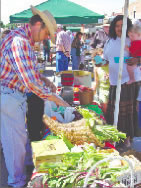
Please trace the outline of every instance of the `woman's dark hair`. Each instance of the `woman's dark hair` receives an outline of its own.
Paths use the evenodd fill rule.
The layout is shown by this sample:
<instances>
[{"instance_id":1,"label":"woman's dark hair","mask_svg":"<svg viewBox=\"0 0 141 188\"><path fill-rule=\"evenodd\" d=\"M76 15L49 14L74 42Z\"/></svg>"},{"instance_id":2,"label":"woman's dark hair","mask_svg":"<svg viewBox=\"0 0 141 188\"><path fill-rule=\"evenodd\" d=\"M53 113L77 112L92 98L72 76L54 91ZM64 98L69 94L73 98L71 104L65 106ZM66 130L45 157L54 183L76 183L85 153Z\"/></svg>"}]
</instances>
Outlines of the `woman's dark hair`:
<instances>
[{"instance_id":1,"label":"woman's dark hair","mask_svg":"<svg viewBox=\"0 0 141 188\"><path fill-rule=\"evenodd\" d=\"M63 29L66 33L66 26L63 26Z\"/></svg>"},{"instance_id":2,"label":"woman's dark hair","mask_svg":"<svg viewBox=\"0 0 141 188\"><path fill-rule=\"evenodd\" d=\"M32 26L37 22L41 22L42 24L42 28L46 27L45 26L45 24L39 15L35 15L31 17L29 21L29 22Z\"/></svg>"},{"instance_id":3,"label":"woman's dark hair","mask_svg":"<svg viewBox=\"0 0 141 188\"><path fill-rule=\"evenodd\" d=\"M91 37L94 37L95 33L93 32L91 35Z\"/></svg>"},{"instance_id":4,"label":"woman's dark hair","mask_svg":"<svg viewBox=\"0 0 141 188\"><path fill-rule=\"evenodd\" d=\"M77 32L76 37L76 39L79 35L83 35L83 33L82 32Z\"/></svg>"},{"instance_id":5,"label":"woman's dark hair","mask_svg":"<svg viewBox=\"0 0 141 188\"><path fill-rule=\"evenodd\" d=\"M115 30L116 23L121 20L123 20L123 15L119 15L115 17L112 21L110 25L109 32L109 37L114 39L118 38L117 37ZM128 36L128 32L129 28L133 27L132 26L132 23L130 19L128 17L127 20L127 29L126 36Z\"/></svg>"}]
</instances>

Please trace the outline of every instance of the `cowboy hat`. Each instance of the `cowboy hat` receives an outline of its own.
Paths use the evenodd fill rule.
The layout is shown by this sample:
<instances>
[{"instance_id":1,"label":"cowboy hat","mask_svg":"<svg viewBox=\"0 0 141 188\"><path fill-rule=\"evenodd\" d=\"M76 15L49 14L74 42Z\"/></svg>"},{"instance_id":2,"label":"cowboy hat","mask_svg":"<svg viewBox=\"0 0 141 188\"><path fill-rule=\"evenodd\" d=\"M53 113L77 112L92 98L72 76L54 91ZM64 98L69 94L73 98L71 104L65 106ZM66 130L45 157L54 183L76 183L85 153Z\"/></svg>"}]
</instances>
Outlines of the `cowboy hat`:
<instances>
[{"instance_id":1,"label":"cowboy hat","mask_svg":"<svg viewBox=\"0 0 141 188\"><path fill-rule=\"evenodd\" d=\"M60 24L57 24L57 28L62 28L64 27Z\"/></svg>"},{"instance_id":2,"label":"cowboy hat","mask_svg":"<svg viewBox=\"0 0 141 188\"><path fill-rule=\"evenodd\" d=\"M107 23L108 24L104 24L101 26L105 27L109 27L111 25Z\"/></svg>"},{"instance_id":3,"label":"cowboy hat","mask_svg":"<svg viewBox=\"0 0 141 188\"><path fill-rule=\"evenodd\" d=\"M57 29L57 25L55 20L51 13L47 10L46 10L42 12L37 9L33 6L31 4L31 10L34 16L35 15L39 15L45 24L49 32L50 36L52 42L55 43L55 33Z\"/></svg>"}]
</instances>

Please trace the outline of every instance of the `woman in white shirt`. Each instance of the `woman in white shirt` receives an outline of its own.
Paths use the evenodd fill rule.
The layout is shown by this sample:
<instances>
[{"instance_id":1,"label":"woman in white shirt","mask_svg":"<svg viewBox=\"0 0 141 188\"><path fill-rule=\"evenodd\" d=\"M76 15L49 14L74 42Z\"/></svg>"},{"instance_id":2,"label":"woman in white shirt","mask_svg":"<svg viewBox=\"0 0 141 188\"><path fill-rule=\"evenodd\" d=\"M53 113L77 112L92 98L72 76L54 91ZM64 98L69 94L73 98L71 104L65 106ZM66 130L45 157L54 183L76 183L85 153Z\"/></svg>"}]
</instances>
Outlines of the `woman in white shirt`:
<instances>
[{"instance_id":1,"label":"woman in white shirt","mask_svg":"<svg viewBox=\"0 0 141 188\"><path fill-rule=\"evenodd\" d=\"M136 101L139 89L139 87L141 84L141 78L140 71L138 67L135 70L135 77L136 81L132 84L126 84L129 80L129 76L127 70L127 65L124 61L123 66L123 71L121 83L121 91L119 108L118 129L119 130L127 134L127 138L122 146L130 147L130 139L132 139L136 134L135 130L138 125L137 124L137 120ZM121 41L122 27L123 21L123 17L124 16L120 15L116 17L115 17L111 23L109 31L109 39L105 45L104 50L104 59L108 61L109 67L109 78L110 82L109 97L106 118L108 124L113 124L114 120L114 114L116 95L116 87L118 79L119 63L115 61L116 59L114 58L119 58L120 56ZM129 29L132 25L130 18L127 21L127 35ZM125 45L130 45L130 41L128 37L127 36L125 43ZM124 51L124 57L128 57L129 56L129 52L128 51Z\"/></svg>"}]
</instances>

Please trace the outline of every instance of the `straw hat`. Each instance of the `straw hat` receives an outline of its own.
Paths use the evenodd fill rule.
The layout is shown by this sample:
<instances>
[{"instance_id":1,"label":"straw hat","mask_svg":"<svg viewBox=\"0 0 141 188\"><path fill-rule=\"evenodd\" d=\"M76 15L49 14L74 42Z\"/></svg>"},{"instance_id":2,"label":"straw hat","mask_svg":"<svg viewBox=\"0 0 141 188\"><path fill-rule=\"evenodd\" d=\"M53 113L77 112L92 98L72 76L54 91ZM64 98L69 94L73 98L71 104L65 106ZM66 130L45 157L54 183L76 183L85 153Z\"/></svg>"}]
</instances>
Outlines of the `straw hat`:
<instances>
[{"instance_id":1,"label":"straw hat","mask_svg":"<svg viewBox=\"0 0 141 188\"><path fill-rule=\"evenodd\" d=\"M105 27L109 27L111 25L107 23L108 24L104 24L101 26Z\"/></svg>"},{"instance_id":2,"label":"straw hat","mask_svg":"<svg viewBox=\"0 0 141 188\"><path fill-rule=\"evenodd\" d=\"M62 28L64 27L60 24L57 24L57 28Z\"/></svg>"},{"instance_id":3,"label":"straw hat","mask_svg":"<svg viewBox=\"0 0 141 188\"><path fill-rule=\"evenodd\" d=\"M33 14L35 15L39 15L45 24L48 29L50 36L52 42L55 43L55 33L57 29L57 25L55 20L51 13L47 10L46 10L42 12L37 9L33 6L31 4L31 9Z\"/></svg>"}]
</instances>

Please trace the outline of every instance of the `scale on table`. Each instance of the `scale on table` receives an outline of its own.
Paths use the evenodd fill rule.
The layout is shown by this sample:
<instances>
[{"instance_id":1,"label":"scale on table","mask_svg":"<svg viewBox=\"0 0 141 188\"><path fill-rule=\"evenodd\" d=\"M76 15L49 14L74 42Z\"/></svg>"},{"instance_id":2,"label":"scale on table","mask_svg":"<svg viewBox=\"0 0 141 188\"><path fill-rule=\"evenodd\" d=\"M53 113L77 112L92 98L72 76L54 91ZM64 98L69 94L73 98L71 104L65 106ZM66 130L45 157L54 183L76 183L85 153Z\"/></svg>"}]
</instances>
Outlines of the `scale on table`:
<instances>
[{"instance_id":1,"label":"scale on table","mask_svg":"<svg viewBox=\"0 0 141 188\"><path fill-rule=\"evenodd\" d=\"M66 71L60 72L55 75L55 80L56 86L60 87L61 88L60 93L59 95L67 102L70 104L73 104L74 100L73 102L74 93L73 88L74 90L75 85L82 85L87 87L91 87L92 79L91 72L85 71L75 70L73 71Z\"/></svg>"},{"instance_id":2,"label":"scale on table","mask_svg":"<svg viewBox=\"0 0 141 188\"><path fill-rule=\"evenodd\" d=\"M61 96L64 100L70 104L74 103L73 102L73 98L74 94L73 89L74 80L74 76L73 72L67 73L69 72L65 73L67 72L63 72L61 75L61 86L62 84Z\"/></svg>"}]
</instances>

